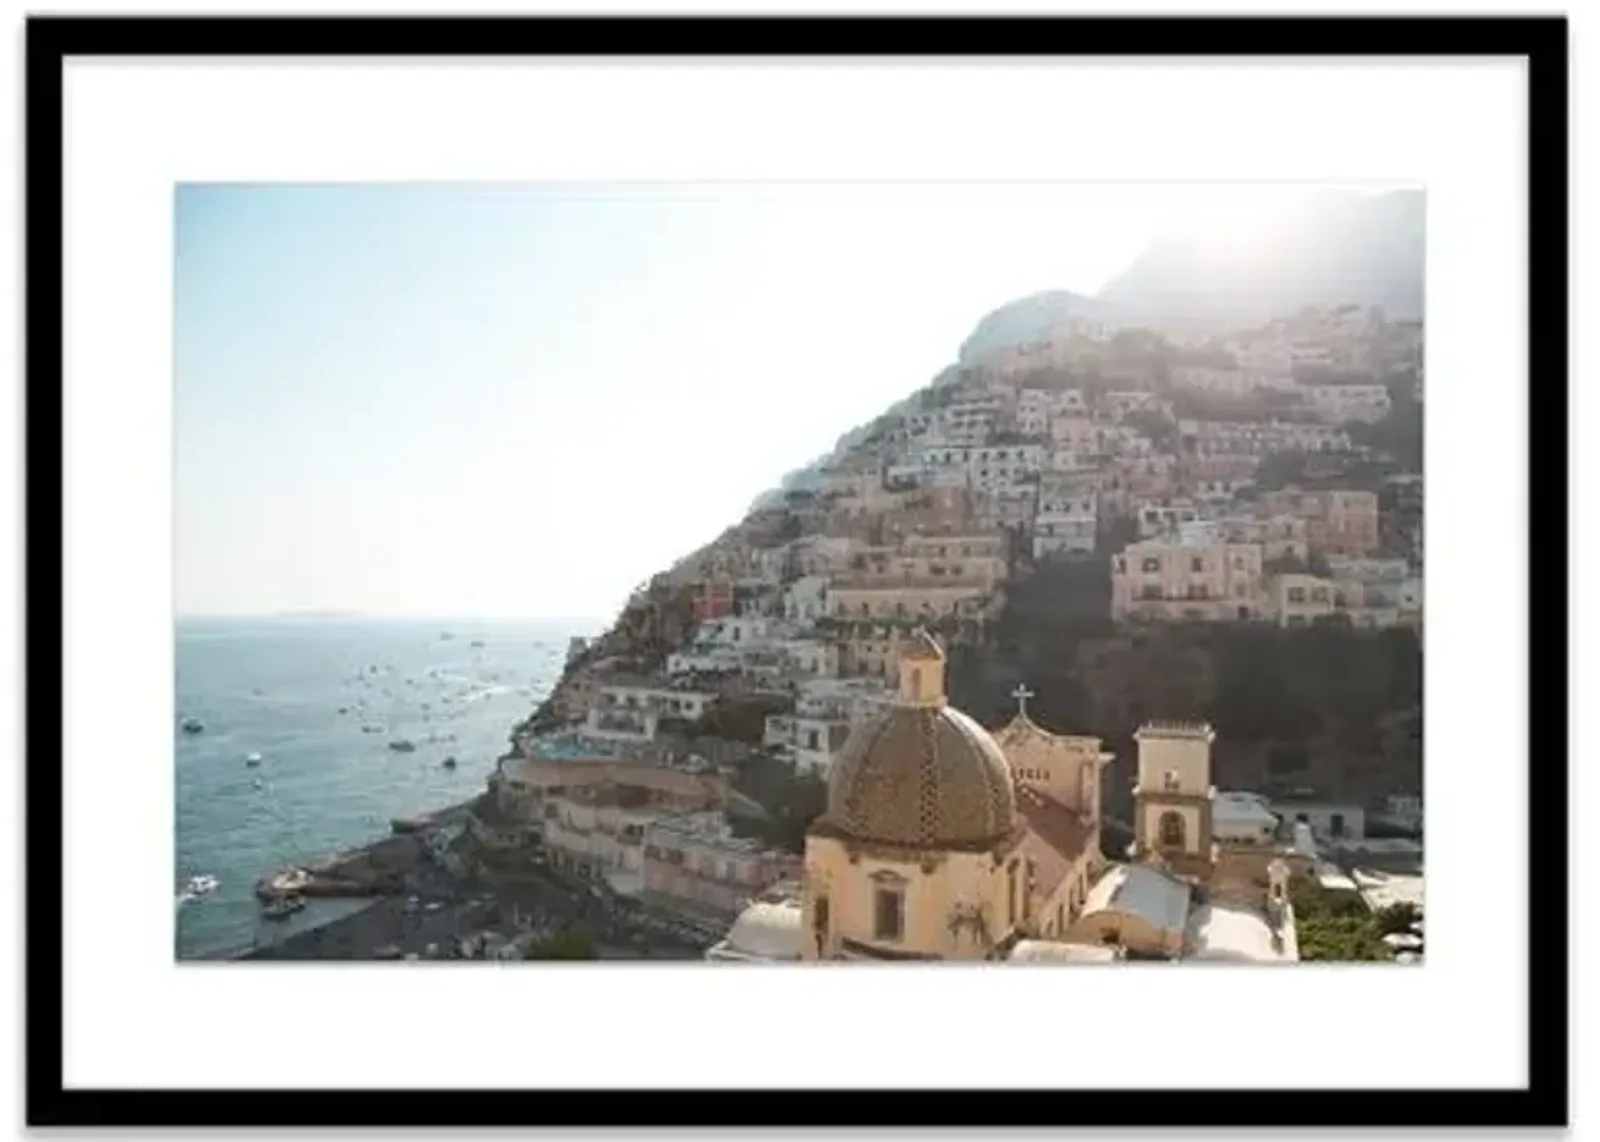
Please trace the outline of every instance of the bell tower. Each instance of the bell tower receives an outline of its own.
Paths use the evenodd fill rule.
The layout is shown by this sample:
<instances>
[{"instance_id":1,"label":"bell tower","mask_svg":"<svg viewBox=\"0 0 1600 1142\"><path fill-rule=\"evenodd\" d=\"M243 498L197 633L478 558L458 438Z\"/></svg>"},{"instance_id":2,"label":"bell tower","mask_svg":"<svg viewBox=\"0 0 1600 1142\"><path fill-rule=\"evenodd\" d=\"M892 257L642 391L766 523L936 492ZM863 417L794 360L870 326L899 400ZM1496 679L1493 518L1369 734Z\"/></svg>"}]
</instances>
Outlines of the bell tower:
<instances>
[{"instance_id":1,"label":"bell tower","mask_svg":"<svg viewBox=\"0 0 1600 1142\"><path fill-rule=\"evenodd\" d=\"M944 652L935 639L924 630L919 630L900 647L898 704L920 707L940 707L946 704L945 679L946 662Z\"/></svg>"},{"instance_id":2,"label":"bell tower","mask_svg":"<svg viewBox=\"0 0 1600 1142\"><path fill-rule=\"evenodd\" d=\"M1135 855L1143 858L1157 854L1179 871L1199 871L1211 862L1213 847L1213 804L1215 792L1210 775L1210 748L1216 734L1207 723L1147 722L1134 734L1138 749L1137 782L1134 789L1135 811Z\"/></svg>"}]
</instances>

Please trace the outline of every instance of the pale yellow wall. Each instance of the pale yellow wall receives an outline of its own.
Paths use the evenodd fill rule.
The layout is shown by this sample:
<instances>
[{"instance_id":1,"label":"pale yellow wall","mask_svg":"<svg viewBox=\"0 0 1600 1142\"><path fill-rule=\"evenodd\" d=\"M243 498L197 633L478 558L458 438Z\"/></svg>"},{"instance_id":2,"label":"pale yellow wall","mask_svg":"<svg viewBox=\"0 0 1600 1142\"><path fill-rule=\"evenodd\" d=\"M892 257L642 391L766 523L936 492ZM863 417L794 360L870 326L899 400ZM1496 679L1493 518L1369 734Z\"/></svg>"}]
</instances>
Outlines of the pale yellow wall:
<instances>
[{"instance_id":1,"label":"pale yellow wall","mask_svg":"<svg viewBox=\"0 0 1600 1142\"><path fill-rule=\"evenodd\" d=\"M824 959L838 953L840 941L846 938L899 952L953 959L982 959L988 950L967 932L950 932L950 917L955 904L981 904L989 907L989 931L998 940L1001 916L992 909L992 860L988 854L950 854L939 858L928 872L920 862L899 862L863 855L853 864L843 844L831 838L811 836L806 842L803 908L806 934L804 959L819 958L814 933L816 897L827 894L831 921L828 941L823 950ZM889 871L905 879L904 936L896 942L878 941L874 931L875 872Z\"/></svg>"},{"instance_id":2,"label":"pale yellow wall","mask_svg":"<svg viewBox=\"0 0 1600 1142\"><path fill-rule=\"evenodd\" d=\"M974 613L981 609L989 591L980 583L956 586L847 587L834 585L828 592L830 611L837 618L873 618L916 617L922 614L938 615Z\"/></svg>"},{"instance_id":3,"label":"pale yellow wall","mask_svg":"<svg viewBox=\"0 0 1600 1142\"><path fill-rule=\"evenodd\" d=\"M902 657L899 663L900 686L899 694L902 701L917 705L926 706L942 704L945 696L944 685L945 664L943 657Z\"/></svg>"},{"instance_id":4,"label":"pale yellow wall","mask_svg":"<svg viewBox=\"0 0 1600 1142\"><path fill-rule=\"evenodd\" d=\"M843 577L854 586L893 586L906 583L921 583L942 578L954 583L991 586L1005 579L1007 570L1005 557L998 555L964 556L943 556L897 552L887 556L881 563L869 560L865 566L851 566Z\"/></svg>"},{"instance_id":5,"label":"pale yellow wall","mask_svg":"<svg viewBox=\"0 0 1600 1142\"><path fill-rule=\"evenodd\" d=\"M1081 854L1048 899L1027 910L1022 907L1025 860L1020 854L995 865L990 854L948 854L926 872L921 863L888 861L864 855L853 864L843 844L830 838L812 837L807 839L803 909L806 938L803 958L816 959L819 955L814 933L816 899L825 893L830 903L830 931L820 957L837 956L843 939L902 952L948 959L982 959L1012 932L1057 937L1074 922L1104 862L1094 849ZM874 932L874 873L887 870L905 879L905 935L891 944L877 939ZM950 921L956 906L980 905L988 926L989 943L980 942L970 929L951 930ZM1018 909L1013 923L1009 909L1007 868L1013 859L1018 862Z\"/></svg>"},{"instance_id":6,"label":"pale yellow wall","mask_svg":"<svg viewBox=\"0 0 1600 1142\"><path fill-rule=\"evenodd\" d=\"M842 643L841 669L848 673L888 676L895 666L897 659L897 640L891 637L880 639L852 639Z\"/></svg>"},{"instance_id":7,"label":"pale yellow wall","mask_svg":"<svg viewBox=\"0 0 1600 1142\"><path fill-rule=\"evenodd\" d=\"M1103 862L1098 852L1091 849L1080 856L1049 898L1032 915L1028 927L1033 934L1049 938L1060 938L1076 921L1082 906Z\"/></svg>"},{"instance_id":8,"label":"pale yellow wall","mask_svg":"<svg viewBox=\"0 0 1600 1142\"><path fill-rule=\"evenodd\" d=\"M1166 774L1176 772L1178 793L1189 795L1204 795L1210 787L1210 742L1200 737L1164 737L1142 730L1138 733L1137 783L1141 789L1149 793L1167 792Z\"/></svg>"},{"instance_id":9,"label":"pale yellow wall","mask_svg":"<svg viewBox=\"0 0 1600 1142\"><path fill-rule=\"evenodd\" d=\"M1185 851L1197 852L1201 843L1201 812L1198 806L1183 804L1177 805L1151 802L1140 804L1137 810L1143 818L1144 830L1142 834L1153 846L1160 843L1160 818L1168 812L1176 812L1183 818L1185 829Z\"/></svg>"},{"instance_id":10,"label":"pale yellow wall","mask_svg":"<svg viewBox=\"0 0 1600 1142\"><path fill-rule=\"evenodd\" d=\"M1298 625L1336 614L1352 614L1362 608L1364 594L1360 582L1345 582L1302 574L1279 575L1274 587L1277 620L1282 625Z\"/></svg>"},{"instance_id":11,"label":"pale yellow wall","mask_svg":"<svg viewBox=\"0 0 1600 1142\"><path fill-rule=\"evenodd\" d=\"M1112 560L1113 615L1118 617L1144 612L1163 617L1185 617L1187 610L1201 612L1192 617L1225 618L1237 616L1239 608L1256 609L1263 604L1262 551L1260 544L1222 544L1207 546L1145 542L1131 545ZM1155 593L1158 598L1146 598L1146 593Z\"/></svg>"},{"instance_id":12,"label":"pale yellow wall","mask_svg":"<svg viewBox=\"0 0 1600 1142\"><path fill-rule=\"evenodd\" d=\"M1015 783L1020 786L1035 788L1066 807L1095 816L1098 804L1101 745L1100 739L1085 737L1047 737L1042 734L1035 738L1020 736L1007 740L1005 748Z\"/></svg>"}]
</instances>

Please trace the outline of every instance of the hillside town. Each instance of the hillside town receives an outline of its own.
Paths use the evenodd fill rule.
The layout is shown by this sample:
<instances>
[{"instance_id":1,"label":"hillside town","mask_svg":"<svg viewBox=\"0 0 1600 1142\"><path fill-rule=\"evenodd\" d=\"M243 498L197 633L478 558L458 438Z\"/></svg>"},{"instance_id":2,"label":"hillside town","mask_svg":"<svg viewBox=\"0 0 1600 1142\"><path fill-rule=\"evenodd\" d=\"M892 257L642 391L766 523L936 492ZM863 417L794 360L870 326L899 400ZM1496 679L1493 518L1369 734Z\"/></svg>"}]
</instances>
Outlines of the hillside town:
<instances>
[{"instance_id":1,"label":"hillside town","mask_svg":"<svg viewBox=\"0 0 1600 1142\"><path fill-rule=\"evenodd\" d=\"M1422 326L1352 305L1309 310L1249 329L1177 334L1070 319L1036 340L964 360L762 499L721 537L638 588L609 632L573 646L565 673L436 853L493 885L561 884L594 901L592 915L646 917L709 960L977 959L1090 963L1145 958L1279 962L1318 958L1415 959L1421 951L1421 770L1345 764L1364 781L1326 782L1311 768L1267 788L1219 789L1212 747L1248 730L1177 696L1120 714L1121 725L1055 724L1045 678L985 676L1001 642L1040 657L1059 656L1020 614L1024 605L1063 609L1112 650L1074 659L1082 675L1116 679L1116 647L1270 635L1287 654L1319 637L1411 639L1420 672L1423 549L1421 452ZM524 924L525 947L551 935Z\"/></svg>"}]
</instances>

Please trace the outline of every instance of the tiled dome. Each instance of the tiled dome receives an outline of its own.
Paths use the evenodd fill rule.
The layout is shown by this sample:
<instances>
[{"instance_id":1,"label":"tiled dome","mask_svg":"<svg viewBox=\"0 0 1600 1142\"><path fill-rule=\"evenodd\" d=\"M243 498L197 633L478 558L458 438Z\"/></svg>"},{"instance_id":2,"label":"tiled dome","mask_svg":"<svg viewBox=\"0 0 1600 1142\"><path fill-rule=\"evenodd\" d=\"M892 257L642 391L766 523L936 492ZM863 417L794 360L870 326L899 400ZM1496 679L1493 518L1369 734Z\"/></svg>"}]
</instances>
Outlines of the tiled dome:
<instances>
[{"instance_id":1,"label":"tiled dome","mask_svg":"<svg viewBox=\"0 0 1600 1142\"><path fill-rule=\"evenodd\" d=\"M853 732L833 767L828 784L828 806L820 824L851 839L908 848L953 851L987 847L1012 833L1016 816L1015 793L1006 757L989 733L970 717L942 703L935 705L894 704Z\"/></svg>"}]
</instances>

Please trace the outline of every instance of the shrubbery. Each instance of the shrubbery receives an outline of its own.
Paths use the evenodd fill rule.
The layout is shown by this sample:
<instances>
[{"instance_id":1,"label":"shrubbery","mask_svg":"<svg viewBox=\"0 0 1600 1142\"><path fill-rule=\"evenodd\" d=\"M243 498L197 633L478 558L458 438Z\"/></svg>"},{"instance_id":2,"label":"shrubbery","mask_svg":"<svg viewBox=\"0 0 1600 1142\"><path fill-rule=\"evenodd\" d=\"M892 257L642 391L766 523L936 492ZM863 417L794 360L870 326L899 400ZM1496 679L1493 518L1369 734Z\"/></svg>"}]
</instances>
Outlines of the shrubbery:
<instances>
[{"instance_id":1,"label":"shrubbery","mask_svg":"<svg viewBox=\"0 0 1600 1142\"><path fill-rule=\"evenodd\" d=\"M1358 893L1350 890L1326 889L1313 880L1300 878L1291 885L1290 896L1294 911L1300 959L1304 961L1385 961L1393 958L1393 953L1381 937L1386 933L1378 916L1371 913Z\"/></svg>"}]
</instances>

